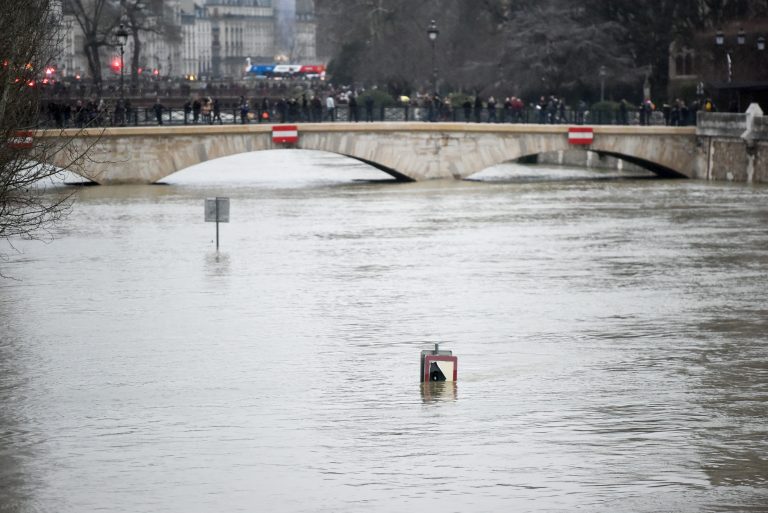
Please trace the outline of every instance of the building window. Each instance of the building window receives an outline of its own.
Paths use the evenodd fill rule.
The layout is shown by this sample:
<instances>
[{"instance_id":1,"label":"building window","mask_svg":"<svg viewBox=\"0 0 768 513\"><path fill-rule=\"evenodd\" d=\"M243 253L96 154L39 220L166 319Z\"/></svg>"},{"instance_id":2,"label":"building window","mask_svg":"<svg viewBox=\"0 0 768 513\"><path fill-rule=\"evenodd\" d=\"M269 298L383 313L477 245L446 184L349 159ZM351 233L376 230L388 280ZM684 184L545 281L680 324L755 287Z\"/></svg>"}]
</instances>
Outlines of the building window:
<instances>
[{"instance_id":1,"label":"building window","mask_svg":"<svg viewBox=\"0 0 768 513\"><path fill-rule=\"evenodd\" d=\"M695 59L694 51L688 48L683 48L677 52L674 59L674 76L688 76L695 75L694 65Z\"/></svg>"}]
</instances>

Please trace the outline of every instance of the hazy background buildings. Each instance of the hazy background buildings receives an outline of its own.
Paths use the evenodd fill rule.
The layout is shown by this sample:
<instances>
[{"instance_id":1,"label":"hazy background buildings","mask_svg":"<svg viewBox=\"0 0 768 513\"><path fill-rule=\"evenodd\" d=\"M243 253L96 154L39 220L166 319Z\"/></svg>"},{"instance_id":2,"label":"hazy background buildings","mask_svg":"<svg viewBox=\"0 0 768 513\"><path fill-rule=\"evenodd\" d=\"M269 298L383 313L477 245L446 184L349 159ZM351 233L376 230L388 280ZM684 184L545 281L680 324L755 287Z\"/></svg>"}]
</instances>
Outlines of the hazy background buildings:
<instances>
[{"instance_id":1,"label":"hazy background buildings","mask_svg":"<svg viewBox=\"0 0 768 513\"><path fill-rule=\"evenodd\" d=\"M140 57L137 64L141 74L151 74L162 77L241 78L245 73L247 63L297 62L313 64L317 61L316 30L314 0L164 0L133 4L141 17L140 42ZM64 77L79 76L85 79L92 74L86 53L87 30L70 4L66 0L63 4L63 49L59 72ZM101 61L114 63L119 56L118 45L109 44L109 30L114 23L102 23L102 37L106 43L100 47ZM126 74L130 68L137 45L133 36L134 28L126 26L131 35L124 49ZM109 77L110 67L106 66L101 69L102 76Z\"/></svg>"}]
</instances>

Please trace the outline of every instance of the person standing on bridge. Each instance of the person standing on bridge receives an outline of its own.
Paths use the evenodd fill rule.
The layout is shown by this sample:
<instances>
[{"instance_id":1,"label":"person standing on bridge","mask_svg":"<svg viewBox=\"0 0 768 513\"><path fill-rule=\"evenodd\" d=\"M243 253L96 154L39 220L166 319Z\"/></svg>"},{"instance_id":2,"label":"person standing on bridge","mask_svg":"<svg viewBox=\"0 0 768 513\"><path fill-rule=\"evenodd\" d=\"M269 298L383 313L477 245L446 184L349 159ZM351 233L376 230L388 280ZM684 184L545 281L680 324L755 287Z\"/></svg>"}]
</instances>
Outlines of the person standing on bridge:
<instances>
[{"instance_id":1,"label":"person standing on bridge","mask_svg":"<svg viewBox=\"0 0 768 513\"><path fill-rule=\"evenodd\" d=\"M310 101L311 107L312 117L312 121L320 124L323 120L323 108L322 103L318 95L314 95Z\"/></svg>"},{"instance_id":2,"label":"person standing on bridge","mask_svg":"<svg viewBox=\"0 0 768 513\"><path fill-rule=\"evenodd\" d=\"M625 125L629 125L628 110L628 103L626 99L622 99L620 103L619 110L620 124Z\"/></svg>"},{"instance_id":3,"label":"person standing on bridge","mask_svg":"<svg viewBox=\"0 0 768 513\"><path fill-rule=\"evenodd\" d=\"M538 115L538 124L545 124L547 119L547 101L545 96L541 96L536 108Z\"/></svg>"},{"instance_id":4,"label":"person standing on bridge","mask_svg":"<svg viewBox=\"0 0 768 513\"><path fill-rule=\"evenodd\" d=\"M374 107L374 100L373 95L369 93L365 98L364 103L365 103L366 117L366 122L374 122L374 113L373 115Z\"/></svg>"},{"instance_id":5,"label":"person standing on bridge","mask_svg":"<svg viewBox=\"0 0 768 513\"><path fill-rule=\"evenodd\" d=\"M220 102L218 98L214 98L212 104L213 113L213 117L211 123L212 125L218 120L219 124L223 124L221 116L221 109Z\"/></svg>"},{"instance_id":6,"label":"person standing on bridge","mask_svg":"<svg viewBox=\"0 0 768 513\"><path fill-rule=\"evenodd\" d=\"M513 111L513 106L511 97L506 97L503 104L502 117L501 122L503 123L510 122L511 124L513 117L512 113Z\"/></svg>"},{"instance_id":7,"label":"person standing on bridge","mask_svg":"<svg viewBox=\"0 0 768 513\"><path fill-rule=\"evenodd\" d=\"M240 96L240 100L239 105L240 112L241 124L245 124L248 123L248 119L249 107L248 102L244 96Z\"/></svg>"},{"instance_id":8,"label":"person standing on bridge","mask_svg":"<svg viewBox=\"0 0 768 513\"><path fill-rule=\"evenodd\" d=\"M268 123L271 119L271 105L269 99L265 96L264 96L261 103L260 108L259 123L263 122Z\"/></svg>"},{"instance_id":9,"label":"person standing on bridge","mask_svg":"<svg viewBox=\"0 0 768 513\"><path fill-rule=\"evenodd\" d=\"M472 103L469 97L466 97L465 101L462 104L463 111L464 115L464 120L467 124L471 121L471 117Z\"/></svg>"},{"instance_id":10,"label":"person standing on bridge","mask_svg":"<svg viewBox=\"0 0 768 513\"><path fill-rule=\"evenodd\" d=\"M159 97L157 98L156 99L154 106L153 104L153 109L158 125L163 125L162 115L164 110L164 107L160 101Z\"/></svg>"},{"instance_id":11,"label":"person standing on bridge","mask_svg":"<svg viewBox=\"0 0 768 513\"><path fill-rule=\"evenodd\" d=\"M118 99L114 111L114 119L113 124L120 126L125 126L125 107L123 99ZM60 125L63 129L63 122L57 121L57 125Z\"/></svg>"},{"instance_id":12,"label":"person standing on bridge","mask_svg":"<svg viewBox=\"0 0 768 513\"><path fill-rule=\"evenodd\" d=\"M488 123L497 123L496 106L496 101L494 97L490 96L487 102L488 118Z\"/></svg>"},{"instance_id":13,"label":"person standing on bridge","mask_svg":"<svg viewBox=\"0 0 768 513\"><path fill-rule=\"evenodd\" d=\"M358 113L358 105L356 97L353 90L349 95L348 102L349 114L348 121L355 122L359 122Z\"/></svg>"},{"instance_id":14,"label":"person standing on bridge","mask_svg":"<svg viewBox=\"0 0 768 513\"><path fill-rule=\"evenodd\" d=\"M327 118L332 122L335 122L335 101L332 94L329 94L326 99Z\"/></svg>"},{"instance_id":15,"label":"person standing on bridge","mask_svg":"<svg viewBox=\"0 0 768 513\"><path fill-rule=\"evenodd\" d=\"M302 94L301 107L301 119L305 122L309 122L311 118L310 119L309 102L306 93Z\"/></svg>"},{"instance_id":16,"label":"person standing on bridge","mask_svg":"<svg viewBox=\"0 0 768 513\"><path fill-rule=\"evenodd\" d=\"M183 106L184 116L184 124L187 125L189 120L189 117L192 111L192 103L191 99L187 99Z\"/></svg>"},{"instance_id":17,"label":"person standing on bridge","mask_svg":"<svg viewBox=\"0 0 768 513\"><path fill-rule=\"evenodd\" d=\"M192 105L193 113L193 123L196 124L199 122L202 105L200 100L199 98L195 98Z\"/></svg>"},{"instance_id":18,"label":"person standing on bridge","mask_svg":"<svg viewBox=\"0 0 768 513\"><path fill-rule=\"evenodd\" d=\"M512 97L512 101L513 115L516 123L523 123L523 116L525 108L525 104L524 104L523 100L518 97Z\"/></svg>"}]
</instances>

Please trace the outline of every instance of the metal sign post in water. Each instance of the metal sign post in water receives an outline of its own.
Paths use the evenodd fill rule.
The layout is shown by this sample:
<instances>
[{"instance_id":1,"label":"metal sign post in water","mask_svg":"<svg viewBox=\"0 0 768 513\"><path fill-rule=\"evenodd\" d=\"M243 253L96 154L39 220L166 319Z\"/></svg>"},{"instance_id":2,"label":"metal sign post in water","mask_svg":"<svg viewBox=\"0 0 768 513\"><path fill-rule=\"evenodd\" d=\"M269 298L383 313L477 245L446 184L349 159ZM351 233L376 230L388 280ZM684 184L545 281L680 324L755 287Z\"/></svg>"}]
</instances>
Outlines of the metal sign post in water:
<instances>
[{"instance_id":1,"label":"metal sign post in water","mask_svg":"<svg viewBox=\"0 0 768 513\"><path fill-rule=\"evenodd\" d=\"M228 223L229 219L230 202L229 198L219 197L214 198L206 198L205 203L205 222L216 222L216 249L219 250L219 222Z\"/></svg>"}]
</instances>

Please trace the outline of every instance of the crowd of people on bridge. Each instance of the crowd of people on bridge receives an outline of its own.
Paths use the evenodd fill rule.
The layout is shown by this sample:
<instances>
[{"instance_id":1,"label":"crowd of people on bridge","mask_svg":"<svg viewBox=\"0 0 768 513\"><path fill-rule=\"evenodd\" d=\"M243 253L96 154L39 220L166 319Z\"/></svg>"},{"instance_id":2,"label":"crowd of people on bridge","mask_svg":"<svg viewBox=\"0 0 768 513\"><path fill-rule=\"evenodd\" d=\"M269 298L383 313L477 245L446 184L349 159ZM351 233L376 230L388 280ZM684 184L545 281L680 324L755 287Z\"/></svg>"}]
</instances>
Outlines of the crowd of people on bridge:
<instances>
[{"instance_id":1,"label":"crowd of people on bridge","mask_svg":"<svg viewBox=\"0 0 768 513\"><path fill-rule=\"evenodd\" d=\"M698 110L713 111L717 109L711 99L687 103L681 99L657 107L649 98L635 106L623 98L613 110L591 109L585 100L580 100L573 106L568 106L565 98L554 95L541 95L537 101L527 102L514 94L498 100L495 96L418 94L414 97L400 96L382 104L381 94L375 96L368 90L329 87L321 91L309 91L293 96L266 96L255 98L245 95L224 101L211 95L190 95L181 106L166 107L157 96L153 104L136 109L128 98L109 101L95 97L70 101L50 100L45 107L46 124L57 128L157 123L209 124L238 123L274 123L346 121L351 122L370 122L377 120L453 121L483 123L596 124L664 124L672 126L694 125Z\"/></svg>"}]
</instances>

